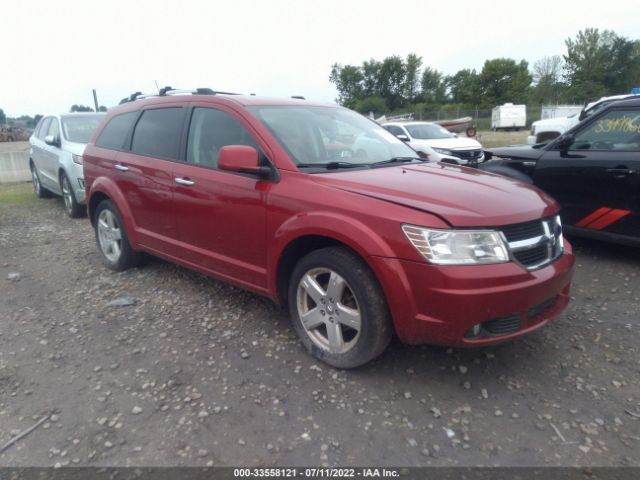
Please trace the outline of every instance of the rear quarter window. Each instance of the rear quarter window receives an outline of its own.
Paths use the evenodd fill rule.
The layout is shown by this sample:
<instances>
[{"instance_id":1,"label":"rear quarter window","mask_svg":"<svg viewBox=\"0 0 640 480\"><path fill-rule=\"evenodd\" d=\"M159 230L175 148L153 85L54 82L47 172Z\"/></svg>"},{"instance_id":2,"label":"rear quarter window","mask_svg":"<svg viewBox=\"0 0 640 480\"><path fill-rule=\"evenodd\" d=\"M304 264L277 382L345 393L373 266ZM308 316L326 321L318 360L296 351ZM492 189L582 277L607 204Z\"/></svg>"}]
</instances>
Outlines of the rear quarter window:
<instances>
[{"instance_id":1,"label":"rear quarter window","mask_svg":"<svg viewBox=\"0 0 640 480\"><path fill-rule=\"evenodd\" d=\"M138 112L129 112L112 117L101 132L96 142L96 146L109 149L118 150L122 150L126 139L138 115Z\"/></svg>"}]
</instances>

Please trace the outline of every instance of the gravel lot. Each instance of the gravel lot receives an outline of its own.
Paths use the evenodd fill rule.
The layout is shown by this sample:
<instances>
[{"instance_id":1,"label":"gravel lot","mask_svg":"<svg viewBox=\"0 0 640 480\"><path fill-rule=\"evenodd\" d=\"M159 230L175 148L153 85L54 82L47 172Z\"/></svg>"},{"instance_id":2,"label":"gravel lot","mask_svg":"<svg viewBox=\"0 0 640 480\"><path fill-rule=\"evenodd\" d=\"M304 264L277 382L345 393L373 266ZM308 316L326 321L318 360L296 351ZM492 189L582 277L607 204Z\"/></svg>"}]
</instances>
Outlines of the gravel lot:
<instances>
[{"instance_id":1,"label":"gravel lot","mask_svg":"<svg viewBox=\"0 0 640 480\"><path fill-rule=\"evenodd\" d=\"M572 302L567 312L547 327L516 342L492 348L467 350L404 346L395 340L385 354L372 364L353 371L337 371L315 361L302 350L289 323L287 313L262 298L154 258L143 267L118 274L107 270L100 263L89 221L66 218L60 199L36 200L27 184L0 189L0 447L48 414L50 419L0 454L0 466L101 465L403 465L640 465L640 278L640 250L575 239L578 258ZM135 304L117 307L109 302L130 298Z\"/></svg>"}]
</instances>

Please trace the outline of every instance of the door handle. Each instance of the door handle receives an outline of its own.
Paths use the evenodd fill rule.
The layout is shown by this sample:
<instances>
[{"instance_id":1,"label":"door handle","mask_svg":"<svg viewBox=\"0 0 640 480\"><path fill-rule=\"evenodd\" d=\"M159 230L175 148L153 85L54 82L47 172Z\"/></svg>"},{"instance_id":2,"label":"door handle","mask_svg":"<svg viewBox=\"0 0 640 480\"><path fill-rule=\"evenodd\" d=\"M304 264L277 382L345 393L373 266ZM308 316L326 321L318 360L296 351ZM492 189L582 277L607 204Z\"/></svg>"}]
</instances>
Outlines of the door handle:
<instances>
[{"instance_id":1,"label":"door handle","mask_svg":"<svg viewBox=\"0 0 640 480\"><path fill-rule=\"evenodd\" d=\"M605 171L611 175L618 178L622 178L635 173L635 170L624 167L620 166L622 167L613 168L609 168Z\"/></svg>"},{"instance_id":2,"label":"door handle","mask_svg":"<svg viewBox=\"0 0 640 480\"><path fill-rule=\"evenodd\" d=\"M129 170L129 168L123 165L119 164L115 164L114 166L118 171L125 172Z\"/></svg>"},{"instance_id":3,"label":"door handle","mask_svg":"<svg viewBox=\"0 0 640 480\"><path fill-rule=\"evenodd\" d=\"M177 184L185 186L191 186L195 185L195 182L187 178L177 177L175 177L174 180Z\"/></svg>"}]
</instances>

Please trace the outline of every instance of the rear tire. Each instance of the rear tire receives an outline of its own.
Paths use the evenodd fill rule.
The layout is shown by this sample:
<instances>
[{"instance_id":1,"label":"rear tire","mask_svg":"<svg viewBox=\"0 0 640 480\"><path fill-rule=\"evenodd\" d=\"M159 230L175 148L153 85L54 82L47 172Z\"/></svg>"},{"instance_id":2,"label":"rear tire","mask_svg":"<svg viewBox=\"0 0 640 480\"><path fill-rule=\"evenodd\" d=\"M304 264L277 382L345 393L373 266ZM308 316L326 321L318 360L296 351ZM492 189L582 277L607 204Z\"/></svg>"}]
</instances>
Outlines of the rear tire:
<instances>
[{"instance_id":1,"label":"rear tire","mask_svg":"<svg viewBox=\"0 0 640 480\"><path fill-rule=\"evenodd\" d=\"M311 252L298 262L290 278L288 294L289 309L295 330L308 352L323 362L338 368L353 368L363 365L381 354L390 342L393 331L390 313L381 286L367 265L356 255L345 247L329 247Z\"/></svg>"},{"instance_id":2,"label":"rear tire","mask_svg":"<svg viewBox=\"0 0 640 480\"><path fill-rule=\"evenodd\" d=\"M47 198L51 197L51 193L42 186L39 175L38 171L33 162L30 163L30 168L32 180L33 189L35 194L38 198Z\"/></svg>"},{"instance_id":3,"label":"rear tire","mask_svg":"<svg viewBox=\"0 0 640 480\"><path fill-rule=\"evenodd\" d=\"M64 202L65 210L68 216L72 218L78 218L84 214L84 210L83 206L79 204L76 200L71 183L67 176L63 171L60 175L60 185Z\"/></svg>"},{"instance_id":4,"label":"rear tire","mask_svg":"<svg viewBox=\"0 0 640 480\"><path fill-rule=\"evenodd\" d=\"M109 269L116 271L121 271L139 265L141 254L135 251L131 248L121 215L111 200L105 199L96 207L94 224L97 244L104 263Z\"/></svg>"}]
</instances>

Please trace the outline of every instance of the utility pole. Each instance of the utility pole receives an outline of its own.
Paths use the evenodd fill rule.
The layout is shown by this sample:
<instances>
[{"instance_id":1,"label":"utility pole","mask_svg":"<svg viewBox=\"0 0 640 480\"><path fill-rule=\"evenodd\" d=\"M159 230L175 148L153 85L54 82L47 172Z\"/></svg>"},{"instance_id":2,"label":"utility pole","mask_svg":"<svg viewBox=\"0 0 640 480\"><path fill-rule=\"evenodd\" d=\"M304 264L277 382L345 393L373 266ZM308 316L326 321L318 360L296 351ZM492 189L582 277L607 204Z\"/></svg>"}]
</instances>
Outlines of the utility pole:
<instances>
[{"instance_id":1,"label":"utility pole","mask_svg":"<svg viewBox=\"0 0 640 480\"><path fill-rule=\"evenodd\" d=\"M95 107L95 111L98 112L99 110L98 102L97 97L96 90L94 89L91 91L93 92L93 96Z\"/></svg>"}]
</instances>

